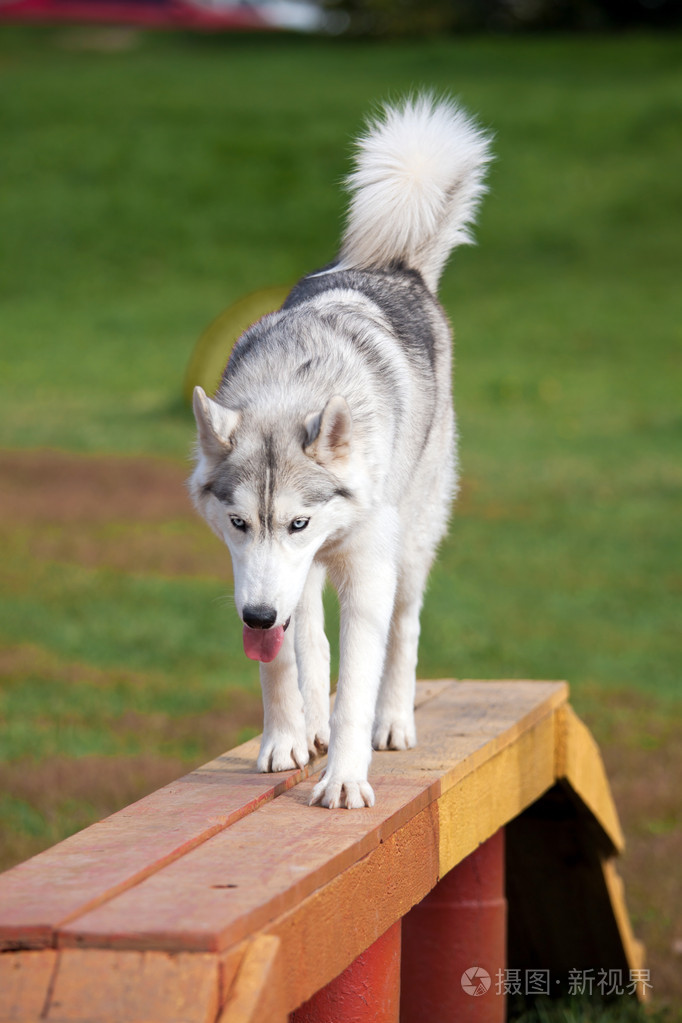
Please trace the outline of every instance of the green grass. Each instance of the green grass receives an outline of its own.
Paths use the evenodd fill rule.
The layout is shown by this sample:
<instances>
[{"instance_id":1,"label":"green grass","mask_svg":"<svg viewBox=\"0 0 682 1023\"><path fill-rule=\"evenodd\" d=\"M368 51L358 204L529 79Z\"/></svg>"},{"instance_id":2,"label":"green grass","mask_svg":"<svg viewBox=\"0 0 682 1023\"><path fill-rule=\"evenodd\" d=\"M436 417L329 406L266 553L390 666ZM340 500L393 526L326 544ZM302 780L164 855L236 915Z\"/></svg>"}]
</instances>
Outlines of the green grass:
<instances>
[{"instance_id":1,"label":"green grass","mask_svg":"<svg viewBox=\"0 0 682 1023\"><path fill-rule=\"evenodd\" d=\"M187 456L192 438L191 418L179 399L182 374L196 337L219 310L249 290L289 280L326 260L334 250L343 213L338 183L348 169L349 139L376 100L422 85L455 92L496 134L496 158L475 248L460 252L446 274L441 294L457 330L457 395L464 491L427 600L422 661L425 674L567 676L579 691L583 681L641 687L667 698L678 693L673 605L681 583L674 559L680 474L680 255L682 47L679 37L461 39L387 45L303 40L145 36L133 52L109 54L62 51L53 31L4 30L0 40L4 182L0 202L3 231L0 444ZM147 661L165 672L175 657L199 658L199 676L216 671L212 656L224 642L230 655L239 643L234 625L218 630L217 586L159 580L129 582L82 573L11 593L7 630L102 663ZM177 652L158 633L172 632ZM74 599L60 600L61 582Z\"/></svg>"},{"instance_id":2,"label":"green grass","mask_svg":"<svg viewBox=\"0 0 682 1023\"><path fill-rule=\"evenodd\" d=\"M56 30L3 29L0 35L0 130L2 134L0 321L0 447L55 447L93 454L116 452L187 459L193 437L192 418L180 399L183 373L198 334L228 304L254 289L293 281L334 254L342 219L341 180L349 169L350 139L376 101L422 86L454 93L495 133L495 160L474 249L461 250L445 274L441 294L457 334L456 400L460 425L463 491L426 598L420 671L425 675L569 678L578 707L599 691L639 690L673 708L680 691L675 604L679 598L680 380L682 149L682 43L679 36L468 38L390 44L269 38L144 35L129 53L75 52L61 48ZM0 642L42 651L52 668L9 671L0 689L2 754L7 763L96 754L137 756L144 747L188 762L212 751L184 734L129 727L128 711L167 722L207 719L229 706L229 691L257 692L256 672L241 654L240 630L220 576L171 578L39 559L24 542L2 559ZM41 826L28 804L11 803L6 813L30 834Z\"/></svg>"},{"instance_id":3,"label":"green grass","mask_svg":"<svg viewBox=\"0 0 682 1023\"><path fill-rule=\"evenodd\" d=\"M478 247L460 251L444 275L441 294L457 335L455 389L461 439L462 492L425 601L420 671L423 676L569 678L576 706L607 725L609 710L625 691L645 696L654 716L679 715L679 553L681 378L682 39L678 36L459 38L389 43L144 34L130 52L102 53L64 49L56 29L0 30L0 131L3 141L0 198L0 448L53 447L97 455L119 452L187 459L194 434L191 416L181 399L182 377L197 336L228 304L256 289L290 282L333 256L343 217L342 179L349 169L350 140L375 102L423 86L456 94L494 132L496 159L477 231ZM239 694L256 707L257 672L245 659L222 565L197 576L123 570L35 552L29 523L3 531L8 544L0 563L0 765L0 824L7 838L1 863L22 857L225 747L232 719L239 735L253 733L253 713L239 708ZM336 606L329 597L330 634L336 629ZM168 544L184 526L168 520Z\"/></svg>"},{"instance_id":4,"label":"green grass","mask_svg":"<svg viewBox=\"0 0 682 1023\"><path fill-rule=\"evenodd\" d=\"M616 999L610 1002L576 996L569 996L559 1000L539 999L533 1004L523 1007L523 1000L510 1011L509 1018L514 1023L672 1023L672 1019L665 1010L647 1010L629 997Z\"/></svg>"}]
</instances>

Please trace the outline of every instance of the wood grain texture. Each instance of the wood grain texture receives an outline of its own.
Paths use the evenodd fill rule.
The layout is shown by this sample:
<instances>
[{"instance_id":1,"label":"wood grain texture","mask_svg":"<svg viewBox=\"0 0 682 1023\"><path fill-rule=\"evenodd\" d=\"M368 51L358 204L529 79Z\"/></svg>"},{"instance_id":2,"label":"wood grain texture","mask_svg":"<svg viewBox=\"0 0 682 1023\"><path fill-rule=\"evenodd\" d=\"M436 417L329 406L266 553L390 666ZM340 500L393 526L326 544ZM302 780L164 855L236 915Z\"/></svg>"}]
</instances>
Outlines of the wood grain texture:
<instances>
[{"instance_id":1,"label":"wood grain texture","mask_svg":"<svg viewBox=\"0 0 682 1023\"><path fill-rule=\"evenodd\" d=\"M53 944L58 926L117 895L180 857L297 783L307 772L307 768L275 775L257 774L254 768L258 742L253 739L227 754L38 855L0 875L0 948L41 947Z\"/></svg>"},{"instance_id":2,"label":"wood grain texture","mask_svg":"<svg viewBox=\"0 0 682 1023\"><path fill-rule=\"evenodd\" d=\"M494 681L461 681L441 690L437 697L420 708L417 714L418 746L411 750L374 755L373 773L411 775L427 772L438 779L439 794L446 791L482 763L488 760L536 721L551 714L565 703L569 691L565 682Z\"/></svg>"},{"instance_id":3,"label":"wood grain texture","mask_svg":"<svg viewBox=\"0 0 682 1023\"><path fill-rule=\"evenodd\" d=\"M46 1004L56 965L57 953L51 950L38 951L7 952L0 955L0 1023L6 1023L40 1017Z\"/></svg>"},{"instance_id":4,"label":"wood grain texture","mask_svg":"<svg viewBox=\"0 0 682 1023\"><path fill-rule=\"evenodd\" d=\"M265 931L281 939L282 990L285 1008L291 1012L349 966L357 956L375 942L397 919L402 917L435 886L438 875L438 818L435 804L431 803L373 851L270 924Z\"/></svg>"},{"instance_id":5,"label":"wood grain texture","mask_svg":"<svg viewBox=\"0 0 682 1023\"><path fill-rule=\"evenodd\" d=\"M515 905L528 951L553 950L559 963L580 944L585 927L594 948L603 942L613 962L641 963L641 948L632 936L617 876L604 859L604 851L616 847L620 832L599 753L588 731L566 705L568 687L562 682L439 680L417 686L419 747L412 751L375 753L370 776L377 798L376 807L350 812L308 806L315 778L307 770L275 775L255 774L256 739L0 877L0 940L7 947L56 943L62 951L42 989L49 1021L94 1019L103 1023L141 1023L142 1019L189 1023L220 1018L220 1023L277 1023L335 977L432 889L437 881L501 827L513 820L518 888ZM561 941L542 929L557 930L553 900L576 919ZM549 855L539 864L525 855L527 840ZM592 897L576 916L577 894L584 881ZM53 956L52 952L0 954L0 967L14 955ZM169 996L157 1006L143 999L162 990ZM538 896L522 906L524 884ZM180 1016L192 991L192 1016ZM570 859L577 834L580 838L578 861Z\"/></svg>"},{"instance_id":6,"label":"wood grain texture","mask_svg":"<svg viewBox=\"0 0 682 1023\"><path fill-rule=\"evenodd\" d=\"M499 829L547 791L554 784L554 716L551 712L520 733L513 732L504 746L499 743L492 757L484 761L473 755L470 771L447 789L438 801L440 828L440 877L444 875Z\"/></svg>"},{"instance_id":7,"label":"wood grain texture","mask_svg":"<svg viewBox=\"0 0 682 1023\"><path fill-rule=\"evenodd\" d=\"M215 956L186 954L168 955L161 953L68 950L60 953L56 979L46 1015L46 1020L95 1021L99 1023L146 1023L157 1020L167 1023L213 1023L219 1010L219 961Z\"/></svg>"},{"instance_id":8,"label":"wood grain texture","mask_svg":"<svg viewBox=\"0 0 682 1023\"><path fill-rule=\"evenodd\" d=\"M377 798L376 806L354 813L307 806L314 781L306 780L263 805L135 887L59 929L60 946L87 945L94 947L220 950L246 937L370 852L461 777L469 775L515 739L529 735L528 722L547 716L566 695L564 683L466 683L445 684L417 710L421 746L413 752L376 754L371 775ZM505 822L504 811L523 807L523 794L541 792L553 782L553 745L549 754L550 773L537 784L517 793L519 769L524 779L537 768L538 758L519 768L523 758L507 757L508 781L497 769L494 786L502 786L516 798L495 802L487 834L466 822L474 836L463 855ZM467 804L475 819L481 811L470 805L472 798L486 798L488 772ZM463 819L455 799L449 824L459 836ZM455 852L465 848L459 837L446 855L444 873ZM534 752L537 746L526 737L524 749Z\"/></svg>"},{"instance_id":9,"label":"wood grain texture","mask_svg":"<svg viewBox=\"0 0 682 1023\"><path fill-rule=\"evenodd\" d=\"M589 730L577 716L571 707L567 705L560 709L557 717L556 772L557 779L565 779L594 816L611 841L614 851L622 852L625 842L617 812L602 759L597 745Z\"/></svg>"},{"instance_id":10,"label":"wood grain texture","mask_svg":"<svg viewBox=\"0 0 682 1023\"><path fill-rule=\"evenodd\" d=\"M245 954L251 940L249 939L233 947L226 953L220 957L220 996L219 1000L221 1007L226 1004L236 977L238 973Z\"/></svg>"},{"instance_id":11,"label":"wood grain texture","mask_svg":"<svg viewBox=\"0 0 682 1023\"><path fill-rule=\"evenodd\" d=\"M250 941L224 1007L217 1023L286 1023L288 1013L284 1010L281 987L280 942L276 936L258 935Z\"/></svg>"},{"instance_id":12,"label":"wood grain texture","mask_svg":"<svg viewBox=\"0 0 682 1023\"><path fill-rule=\"evenodd\" d=\"M428 802L428 788L420 779L387 778L377 789L377 806L359 813L308 806L313 782L308 781L261 808L136 887L60 929L59 945L126 948L182 949L220 951L253 933L374 849Z\"/></svg>"},{"instance_id":13,"label":"wood grain texture","mask_svg":"<svg viewBox=\"0 0 682 1023\"><path fill-rule=\"evenodd\" d=\"M627 961L629 970L642 970L646 963L646 953L643 943L635 938L626 905L623 881L617 871L613 857L602 859L602 868L605 882L614 916L615 921ZM648 989L642 986L642 990L637 992L639 1000L648 1000Z\"/></svg>"},{"instance_id":14,"label":"wood grain texture","mask_svg":"<svg viewBox=\"0 0 682 1023\"><path fill-rule=\"evenodd\" d=\"M120 894L179 858L261 806L291 788L308 775L309 767L267 776L255 771L260 739L252 739L185 776L12 869L0 875L0 948L39 948L53 945L57 927ZM421 706L451 684L451 680L434 680L418 684L416 703ZM326 760L317 760L313 768L320 771Z\"/></svg>"}]
</instances>

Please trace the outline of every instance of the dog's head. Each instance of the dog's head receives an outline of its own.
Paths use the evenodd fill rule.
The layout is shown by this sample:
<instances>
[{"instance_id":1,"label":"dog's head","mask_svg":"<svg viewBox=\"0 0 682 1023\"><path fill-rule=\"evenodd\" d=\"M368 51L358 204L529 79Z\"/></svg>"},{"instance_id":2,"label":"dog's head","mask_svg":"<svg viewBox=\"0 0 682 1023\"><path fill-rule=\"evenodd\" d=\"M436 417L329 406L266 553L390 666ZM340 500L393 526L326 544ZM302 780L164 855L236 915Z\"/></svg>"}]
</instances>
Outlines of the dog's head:
<instances>
[{"instance_id":1,"label":"dog's head","mask_svg":"<svg viewBox=\"0 0 682 1023\"><path fill-rule=\"evenodd\" d=\"M280 649L284 633L301 596L314 557L323 546L331 544L346 532L354 519L352 450L353 426L350 410L343 396L331 396L323 408L296 420L292 413L282 412L278 418L262 409L232 410L209 398L199 386L194 392L194 411L198 429L197 464L188 486L197 509L230 550L233 565L235 604L244 624L244 648L248 656L261 661L271 661Z\"/></svg>"}]
</instances>

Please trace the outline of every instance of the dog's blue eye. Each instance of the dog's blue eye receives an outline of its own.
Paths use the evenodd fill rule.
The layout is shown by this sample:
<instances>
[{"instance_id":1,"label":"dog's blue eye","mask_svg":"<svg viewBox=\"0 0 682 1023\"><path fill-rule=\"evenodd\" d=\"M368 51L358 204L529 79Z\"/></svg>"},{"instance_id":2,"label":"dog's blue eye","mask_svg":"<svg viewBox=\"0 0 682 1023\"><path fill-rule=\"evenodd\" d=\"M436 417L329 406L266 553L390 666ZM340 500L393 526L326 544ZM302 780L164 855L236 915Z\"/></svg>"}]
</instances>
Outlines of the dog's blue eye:
<instances>
[{"instance_id":1,"label":"dog's blue eye","mask_svg":"<svg viewBox=\"0 0 682 1023\"><path fill-rule=\"evenodd\" d=\"M237 530L242 531L246 531L247 525L244 520L237 516L231 516L230 520L232 524Z\"/></svg>"},{"instance_id":2,"label":"dog's blue eye","mask_svg":"<svg viewBox=\"0 0 682 1023\"><path fill-rule=\"evenodd\" d=\"M290 527L290 532L299 532L305 529L309 523L309 519L300 517L296 519L291 522Z\"/></svg>"}]
</instances>

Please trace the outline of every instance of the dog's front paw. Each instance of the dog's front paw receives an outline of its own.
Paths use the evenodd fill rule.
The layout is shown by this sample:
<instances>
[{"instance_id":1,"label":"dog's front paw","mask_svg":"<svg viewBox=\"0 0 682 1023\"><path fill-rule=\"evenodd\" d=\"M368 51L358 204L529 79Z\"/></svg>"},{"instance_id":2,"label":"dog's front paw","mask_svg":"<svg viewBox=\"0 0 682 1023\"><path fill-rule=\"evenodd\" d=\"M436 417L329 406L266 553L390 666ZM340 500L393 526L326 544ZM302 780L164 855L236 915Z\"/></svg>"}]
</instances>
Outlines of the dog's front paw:
<instances>
[{"instance_id":1,"label":"dog's front paw","mask_svg":"<svg viewBox=\"0 0 682 1023\"><path fill-rule=\"evenodd\" d=\"M308 750L311 757L321 756L327 752L330 739L330 731L329 724L327 723L308 730L307 740Z\"/></svg>"},{"instance_id":2,"label":"dog's front paw","mask_svg":"<svg viewBox=\"0 0 682 1023\"><path fill-rule=\"evenodd\" d=\"M311 796L310 805L318 804L331 809L338 808L354 809L373 806L375 802L374 793L369 783L365 780L360 779L346 780L335 775L326 774L315 787Z\"/></svg>"},{"instance_id":3,"label":"dog's front paw","mask_svg":"<svg viewBox=\"0 0 682 1023\"><path fill-rule=\"evenodd\" d=\"M375 750L405 750L416 746L416 728L413 717L407 718L397 716L392 718L379 718L376 722L373 730L372 745Z\"/></svg>"},{"instance_id":4,"label":"dog's front paw","mask_svg":"<svg viewBox=\"0 0 682 1023\"><path fill-rule=\"evenodd\" d=\"M262 773L268 773L291 770L305 767L309 760L308 746L305 737L300 738L287 733L274 732L268 735L263 735L257 763L257 770Z\"/></svg>"}]
</instances>

